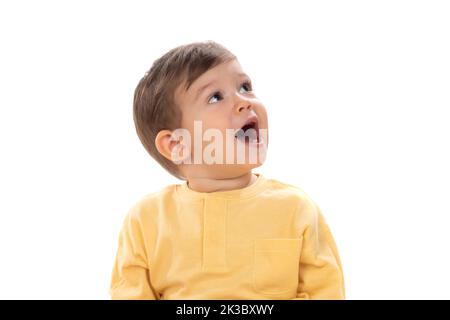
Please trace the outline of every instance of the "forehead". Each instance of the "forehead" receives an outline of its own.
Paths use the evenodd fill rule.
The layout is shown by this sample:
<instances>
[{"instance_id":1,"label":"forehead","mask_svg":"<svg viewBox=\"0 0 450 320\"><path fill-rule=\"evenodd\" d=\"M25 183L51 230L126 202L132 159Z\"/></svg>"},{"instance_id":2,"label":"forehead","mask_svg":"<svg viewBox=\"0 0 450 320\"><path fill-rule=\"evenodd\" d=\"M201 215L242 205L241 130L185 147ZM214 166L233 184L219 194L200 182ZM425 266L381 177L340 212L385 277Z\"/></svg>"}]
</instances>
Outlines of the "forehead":
<instances>
[{"instance_id":1,"label":"forehead","mask_svg":"<svg viewBox=\"0 0 450 320\"><path fill-rule=\"evenodd\" d=\"M175 93L175 98L177 102L181 105L185 102L193 102L196 96L199 89L212 82L218 82L222 79L232 77L230 78L241 77L245 75L240 64L237 59L233 59L233 60L222 63L208 70L195 80L191 85L187 91L184 90L184 83L180 85L177 89Z\"/></svg>"}]
</instances>

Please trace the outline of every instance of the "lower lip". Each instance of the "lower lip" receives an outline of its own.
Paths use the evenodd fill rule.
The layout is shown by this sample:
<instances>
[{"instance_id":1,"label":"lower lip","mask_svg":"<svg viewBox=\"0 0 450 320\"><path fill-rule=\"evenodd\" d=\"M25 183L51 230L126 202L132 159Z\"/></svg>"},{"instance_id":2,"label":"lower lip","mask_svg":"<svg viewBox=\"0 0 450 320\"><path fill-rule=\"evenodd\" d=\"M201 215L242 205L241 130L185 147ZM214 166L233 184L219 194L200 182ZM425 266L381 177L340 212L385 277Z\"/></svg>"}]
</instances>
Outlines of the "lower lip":
<instances>
[{"instance_id":1,"label":"lower lip","mask_svg":"<svg viewBox=\"0 0 450 320\"><path fill-rule=\"evenodd\" d=\"M253 142L253 141L251 142L247 140L245 140L245 145L249 145L251 147L259 147L263 145L264 143L263 139L260 137L258 142ZM242 143L242 140L236 138L236 140L240 143Z\"/></svg>"}]
</instances>

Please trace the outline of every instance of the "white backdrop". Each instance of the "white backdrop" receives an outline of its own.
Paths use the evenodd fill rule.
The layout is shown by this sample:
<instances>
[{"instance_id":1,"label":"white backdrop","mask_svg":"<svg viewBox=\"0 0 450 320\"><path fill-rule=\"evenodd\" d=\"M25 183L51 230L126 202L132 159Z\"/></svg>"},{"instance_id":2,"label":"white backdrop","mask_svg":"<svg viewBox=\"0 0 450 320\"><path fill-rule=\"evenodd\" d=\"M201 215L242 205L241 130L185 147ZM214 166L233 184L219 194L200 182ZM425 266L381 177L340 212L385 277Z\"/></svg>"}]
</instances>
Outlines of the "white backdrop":
<instances>
[{"instance_id":1,"label":"white backdrop","mask_svg":"<svg viewBox=\"0 0 450 320\"><path fill-rule=\"evenodd\" d=\"M450 6L449 1L221 1L165 1L1 1L0 7L0 299L108 299L109 282L121 224L128 209L144 195L180 181L170 176L148 156L137 137L132 119L132 99L135 86L154 60L173 47L194 41L212 39L224 45L237 55L244 69L252 79L255 91L268 108L271 139L266 163L255 171L303 189L318 203L327 219L339 248L343 265L348 299L450 299L450 231L449 109L450 105Z\"/></svg>"}]
</instances>

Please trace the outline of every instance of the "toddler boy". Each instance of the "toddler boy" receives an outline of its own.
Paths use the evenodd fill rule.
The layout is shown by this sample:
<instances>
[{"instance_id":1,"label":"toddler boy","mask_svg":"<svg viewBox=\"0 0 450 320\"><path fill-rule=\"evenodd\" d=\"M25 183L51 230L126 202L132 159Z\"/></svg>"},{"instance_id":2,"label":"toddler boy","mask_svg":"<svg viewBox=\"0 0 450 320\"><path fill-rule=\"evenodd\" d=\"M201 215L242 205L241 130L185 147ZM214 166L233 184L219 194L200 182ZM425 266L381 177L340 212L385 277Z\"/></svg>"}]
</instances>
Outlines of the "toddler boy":
<instances>
[{"instance_id":1,"label":"toddler boy","mask_svg":"<svg viewBox=\"0 0 450 320\"><path fill-rule=\"evenodd\" d=\"M298 188L251 171L263 164L268 144L268 117L263 103L256 97L249 77L231 52L214 41L192 43L174 48L155 61L135 90L134 103L134 121L139 138L150 155L170 173L185 182L167 186L140 199L126 215L120 235L111 281L110 294L113 299L345 299L343 272L336 244L320 209L306 193Z\"/></svg>"}]
</instances>

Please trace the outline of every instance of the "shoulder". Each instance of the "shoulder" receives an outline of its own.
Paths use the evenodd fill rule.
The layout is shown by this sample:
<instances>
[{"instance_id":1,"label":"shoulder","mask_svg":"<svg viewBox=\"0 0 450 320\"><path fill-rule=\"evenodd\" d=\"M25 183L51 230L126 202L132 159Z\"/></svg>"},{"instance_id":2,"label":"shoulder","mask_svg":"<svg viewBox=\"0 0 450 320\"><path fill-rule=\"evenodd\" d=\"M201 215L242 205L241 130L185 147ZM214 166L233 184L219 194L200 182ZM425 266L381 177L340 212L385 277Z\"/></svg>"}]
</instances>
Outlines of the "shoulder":
<instances>
[{"instance_id":1,"label":"shoulder","mask_svg":"<svg viewBox=\"0 0 450 320\"><path fill-rule=\"evenodd\" d=\"M130 207L126 215L126 219L131 222L143 224L142 223L148 224L157 219L158 215L162 213L166 209L169 204L173 202L174 196L175 185L169 185L159 190L148 193L137 199Z\"/></svg>"},{"instance_id":2,"label":"shoulder","mask_svg":"<svg viewBox=\"0 0 450 320\"><path fill-rule=\"evenodd\" d=\"M280 198L281 199L289 199L293 201L296 201L299 206L303 207L312 206L316 205L314 201L309 194L299 187L294 185L290 184L274 179L267 179L268 185L267 191L272 195Z\"/></svg>"},{"instance_id":3,"label":"shoulder","mask_svg":"<svg viewBox=\"0 0 450 320\"><path fill-rule=\"evenodd\" d=\"M309 194L301 188L297 186L274 179L267 179L268 183L268 187L265 193L278 201L288 202L291 207L294 206L299 219L313 223L318 219L321 214L319 206L317 204Z\"/></svg>"}]
</instances>

